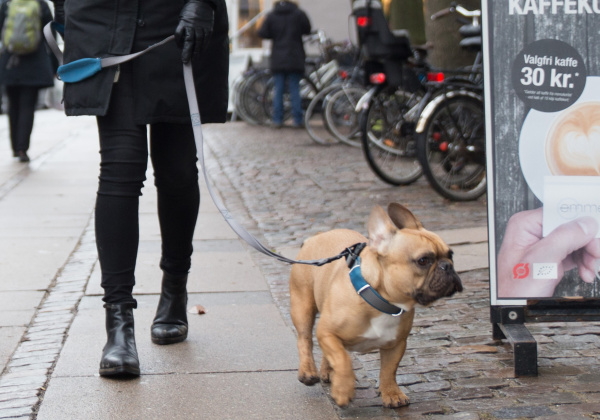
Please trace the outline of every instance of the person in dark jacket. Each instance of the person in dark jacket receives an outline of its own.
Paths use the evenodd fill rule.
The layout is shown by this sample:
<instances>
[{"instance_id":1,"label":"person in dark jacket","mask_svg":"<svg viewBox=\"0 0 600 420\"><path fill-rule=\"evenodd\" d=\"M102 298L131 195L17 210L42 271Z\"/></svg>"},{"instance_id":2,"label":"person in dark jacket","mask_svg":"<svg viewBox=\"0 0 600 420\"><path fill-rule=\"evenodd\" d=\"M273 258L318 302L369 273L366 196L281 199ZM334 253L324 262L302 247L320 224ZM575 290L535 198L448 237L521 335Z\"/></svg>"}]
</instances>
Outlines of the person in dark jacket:
<instances>
[{"instance_id":1,"label":"person in dark jacket","mask_svg":"<svg viewBox=\"0 0 600 420\"><path fill-rule=\"evenodd\" d=\"M10 138L14 157L18 157L21 162L29 162L30 158L27 153L30 146L30 139L34 122L34 115L40 89L54 86L54 77L57 65L50 56L43 42L41 40L34 52L22 55L13 54L4 48L0 56L0 84L4 86L7 94ZM53 19L51 11L46 1L38 1L40 8L41 28ZM8 8L8 1L4 0L0 6L0 34L3 30ZM44 38L40 28L40 40Z\"/></svg>"},{"instance_id":2,"label":"person in dark jacket","mask_svg":"<svg viewBox=\"0 0 600 420\"><path fill-rule=\"evenodd\" d=\"M306 13L299 8L294 2L286 0L276 2L273 9L266 17L258 33L260 37L272 40L270 66L274 80L273 121L274 127L281 127L283 123L283 100L285 88L287 82L292 108L292 115L295 127L303 127L303 113L299 88L299 84L305 70L305 54L302 36L311 33L311 25Z\"/></svg>"},{"instance_id":3,"label":"person in dark jacket","mask_svg":"<svg viewBox=\"0 0 600 420\"><path fill-rule=\"evenodd\" d=\"M135 344L133 310L138 305L133 296L134 276L139 240L138 206L150 152L158 198L158 212L162 243L160 267L163 272L161 296L151 330L151 338L154 344L170 344L186 340L188 332L186 311L188 274L191 265L192 241L200 203L196 150L183 77L183 63L192 62L202 123L223 123L226 119L228 95L228 70L229 56L228 19L225 0L66 0L54 0L57 25L64 24L64 52L65 64L83 58L122 55L140 51L175 33L175 40L120 66L106 68L93 76L80 82L64 85L64 102L67 115L96 115L99 132L101 162L95 214L95 228L106 314L107 341L102 353L99 372L101 376L140 375L139 360ZM147 124L149 128L149 151L147 144Z\"/></svg>"}]
</instances>

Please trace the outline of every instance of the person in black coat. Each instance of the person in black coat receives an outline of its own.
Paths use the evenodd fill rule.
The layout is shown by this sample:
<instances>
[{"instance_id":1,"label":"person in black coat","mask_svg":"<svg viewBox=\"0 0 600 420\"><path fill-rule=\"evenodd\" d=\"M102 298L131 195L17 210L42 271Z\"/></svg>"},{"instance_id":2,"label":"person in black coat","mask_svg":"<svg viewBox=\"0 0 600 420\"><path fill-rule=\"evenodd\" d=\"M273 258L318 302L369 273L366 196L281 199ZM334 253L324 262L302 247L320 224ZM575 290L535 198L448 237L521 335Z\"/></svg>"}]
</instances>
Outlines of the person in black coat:
<instances>
[{"instance_id":1,"label":"person in black coat","mask_svg":"<svg viewBox=\"0 0 600 420\"><path fill-rule=\"evenodd\" d=\"M8 113L11 144L14 157L18 157L21 162L29 162L28 150L30 146L30 139L34 122L34 115L40 89L54 86L54 77L57 65L48 52L43 41L40 41L35 51L31 53L22 55L12 54L5 47L0 55L0 82L5 88L8 100ZM41 27L53 19L51 11L46 1L38 1L40 7ZM3 30L8 8L8 0L4 0L0 6L0 34ZM40 40L44 38L40 28Z\"/></svg>"},{"instance_id":2,"label":"person in black coat","mask_svg":"<svg viewBox=\"0 0 600 420\"><path fill-rule=\"evenodd\" d=\"M162 243L160 267L163 272L161 295L151 330L151 339L156 344L176 343L187 339L187 279L191 264L192 242L200 202L196 150L183 77L183 63L192 62L202 122L225 122L227 110L229 48L226 0L54 0L57 25L64 24L64 58L67 63L83 58L122 55L140 51L175 33L175 42L167 43L132 61L105 69L83 81L64 85L64 102L66 115L96 115L99 132L101 162L95 214L95 228L106 314L107 340L100 363L100 376L140 375L139 361L135 343L133 310L138 305L133 296L134 276L139 240L138 206L150 152L158 198L158 212ZM147 125L149 125L149 149L147 144Z\"/></svg>"},{"instance_id":3,"label":"person in black coat","mask_svg":"<svg viewBox=\"0 0 600 420\"><path fill-rule=\"evenodd\" d=\"M283 123L283 99L285 87L287 81L291 101L294 126L301 127L303 123L303 114L299 89L299 84L305 70L305 54L302 36L311 33L311 25L306 13L299 8L294 2L286 0L276 2L273 9L266 17L258 32L259 37L272 40L270 66L274 80L273 121L274 127L281 127Z\"/></svg>"}]
</instances>

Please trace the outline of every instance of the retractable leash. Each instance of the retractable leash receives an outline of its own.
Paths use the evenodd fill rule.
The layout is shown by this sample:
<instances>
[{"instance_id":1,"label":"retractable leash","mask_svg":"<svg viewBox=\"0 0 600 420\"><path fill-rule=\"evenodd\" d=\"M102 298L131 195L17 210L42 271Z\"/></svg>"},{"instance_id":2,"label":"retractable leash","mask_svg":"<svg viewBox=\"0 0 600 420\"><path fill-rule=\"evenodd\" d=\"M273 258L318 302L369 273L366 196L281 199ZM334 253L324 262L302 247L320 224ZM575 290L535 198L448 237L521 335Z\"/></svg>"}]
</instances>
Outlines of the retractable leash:
<instances>
[{"instance_id":1,"label":"retractable leash","mask_svg":"<svg viewBox=\"0 0 600 420\"><path fill-rule=\"evenodd\" d=\"M273 252L267 248L234 219L222 202L219 196L214 193L209 180L204 159L203 138L201 122L191 63L183 65L184 79L197 151L198 160L202 168L205 182L210 195L214 203L225 220L236 234L256 250L277 260L291 264L300 264L321 266L350 255L353 260L358 256L354 252L355 246L347 248L336 256L317 260L293 260ZM70 83L78 82L94 75L104 68L114 66L134 59L152 50L173 40L173 35L139 52L122 56L114 56L103 58L83 58L63 65L63 55L52 32L52 22L44 26L44 34L50 48L55 55L60 65L57 72L59 77L63 82Z\"/></svg>"}]
</instances>

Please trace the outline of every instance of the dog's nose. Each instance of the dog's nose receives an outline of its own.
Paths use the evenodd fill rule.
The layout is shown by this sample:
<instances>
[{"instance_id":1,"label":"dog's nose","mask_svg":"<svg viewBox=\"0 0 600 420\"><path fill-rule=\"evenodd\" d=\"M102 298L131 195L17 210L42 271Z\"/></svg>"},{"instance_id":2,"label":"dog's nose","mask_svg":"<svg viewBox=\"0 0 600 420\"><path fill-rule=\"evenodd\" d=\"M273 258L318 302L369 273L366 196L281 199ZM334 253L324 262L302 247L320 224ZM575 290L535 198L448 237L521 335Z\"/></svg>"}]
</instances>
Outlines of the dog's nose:
<instances>
[{"instance_id":1,"label":"dog's nose","mask_svg":"<svg viewBox=\"0 0 600 420\"><path fill-rule=\"evenodd\" d=\"M452 264L450 262L446 261L440 261L438 265L439 268L443 271L449 271L449 270L452 266Z\"/></svg>"}]
</instances>

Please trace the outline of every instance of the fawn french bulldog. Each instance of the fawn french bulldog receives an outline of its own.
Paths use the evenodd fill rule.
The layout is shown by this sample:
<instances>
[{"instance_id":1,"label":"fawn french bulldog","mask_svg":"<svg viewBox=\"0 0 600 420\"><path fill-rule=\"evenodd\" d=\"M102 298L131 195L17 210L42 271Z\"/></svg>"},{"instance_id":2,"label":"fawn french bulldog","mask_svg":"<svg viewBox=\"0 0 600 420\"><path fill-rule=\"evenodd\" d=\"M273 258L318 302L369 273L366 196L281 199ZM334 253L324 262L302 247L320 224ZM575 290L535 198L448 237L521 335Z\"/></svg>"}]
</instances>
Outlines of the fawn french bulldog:
<instances>
[{"instance_id":1,"label":"fawn french bulldog","mask_svg":"<svg viewBox=\"0 0 600 420\"><path fill-rule=\"evenodd\" d=\"M384 407L400 407L409 403L409 399L400 389L396 381L396 371L405 351L413 321L415 304L428 305L436 300L462 291L461 281L454 269L451 250L439 236L425 229L417 218L404 206L393 202L388 208L388 215L380 206L374 207L367 224L369 240L359 233L351 230L339 229L322 233L308 239L302 247L297 259L319 259L359 243L366 243L351 271L342 259L320 267L296 264L292 267L290 279L291 315L296 330L300 364L297 378L306 385L331 381L331 395L339 406L347 406L354 396L355 378L348 350L366 353L379 348L381 361L380 372L380 390ZM323 360L318 373L314 360L312 335L317 313L321 313L315 334L323 353Z\"/></svg>"}]
</instances>

